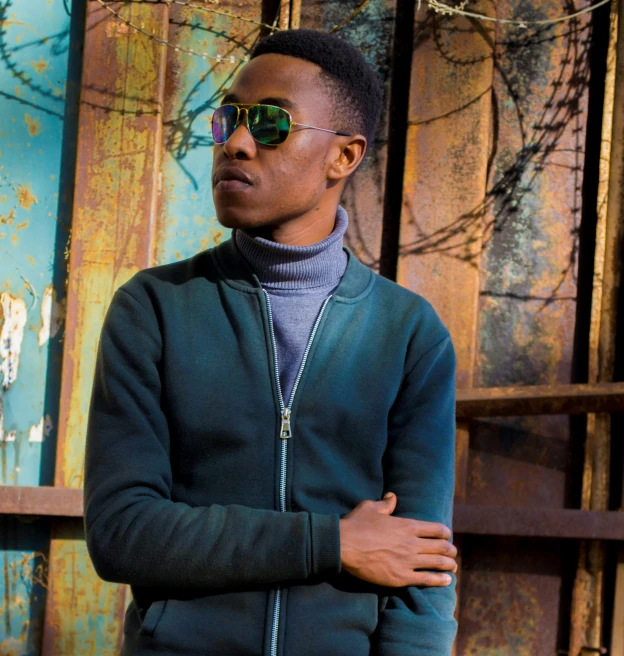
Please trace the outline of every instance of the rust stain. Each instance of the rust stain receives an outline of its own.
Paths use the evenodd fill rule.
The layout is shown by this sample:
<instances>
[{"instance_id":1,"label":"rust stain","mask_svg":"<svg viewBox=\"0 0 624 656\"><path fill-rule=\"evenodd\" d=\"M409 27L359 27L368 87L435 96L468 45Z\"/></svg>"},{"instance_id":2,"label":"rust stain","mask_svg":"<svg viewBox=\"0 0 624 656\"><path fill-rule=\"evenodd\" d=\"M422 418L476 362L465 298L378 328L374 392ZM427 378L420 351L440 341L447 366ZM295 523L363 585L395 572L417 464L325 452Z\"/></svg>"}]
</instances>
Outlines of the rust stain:
<instances>
[{"instance_id":1,"label":"rust stain","mask_svg":"<svg viewBox=\"0 0 624 656\"><path fill-rule=\"evenodd\" d=\"M28 127L28 131L30 136L36 136L40 134L41 129L41 125L39 120L31 117L28 113L24 113L24 119Z\"/></svg>"},{"instance_id":2,"label":"rust stain","mask_svg":"<svg viewBox=\"0 0 624 656\"><path fill-rule=\"evenodd\" d=\"M32 192L29 185L25 186L20 185L17 191L17 195L20 206L27 210L30 210L31 206L37 203L37 199Z\"/></svg>"},{"instance_id":3,"label":"rust stain","mask_svg":"<svg viewBox=\"0 0 624 656\"><path fill-rule=\"evenodd\" d=\"M466 598L465 617L472 630L466 641L464 653L468 656L497 656L508 653L507 649L511 646L516 656L530 656L538 652L540 621L543 617L543 612L540 607L538 588L535 583L527 581L521 576L504 572L481 571L478 586L480 593ZM476 578L472 572L472 578Z\"/></svg>"},{"instance_id":4,"label":"rust stain","mask_svg":"<svg viewBox=\"0 0 624 656\"><path fill-rule=\"evenodd\" d=\"M38 72L42 72L48 68L49 67L49 63L48 62L44 60L42 56L41 55L39 61L33 61L31 62L34 69Z\"/></svg>"},{"instance_id":5,"label":"rust stain","mask_svg":"<svg viewBox=\"0 0 624 656\"><path fill-rule=\"evenodd\" d=\"M15 226L15 230L20 230L28 227L29 223L29 221L25 221Z\"/></svg>"},{"instance_id":6,"label":"rust stain","mask_svg":"<svg viewBox=\"0 0 624 656\"><path fill-rule=\"evenodd\" d=\"M9 225L12 225L15 217L15 210L11 209L8 214L7 216L0 216L0 224L5 223Z\"/></svg>"}]
</instances>

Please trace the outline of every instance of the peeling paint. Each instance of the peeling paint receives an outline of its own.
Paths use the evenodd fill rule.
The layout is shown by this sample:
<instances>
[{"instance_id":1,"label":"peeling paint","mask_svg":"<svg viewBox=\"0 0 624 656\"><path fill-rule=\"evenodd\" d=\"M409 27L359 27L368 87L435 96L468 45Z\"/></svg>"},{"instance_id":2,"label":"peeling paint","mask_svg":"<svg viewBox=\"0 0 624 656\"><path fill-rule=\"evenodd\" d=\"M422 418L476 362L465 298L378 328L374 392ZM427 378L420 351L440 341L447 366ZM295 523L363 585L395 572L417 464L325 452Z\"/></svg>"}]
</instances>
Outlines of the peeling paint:
<instances>
[{"instance_id":1,"label":"peeling paint","mask_svg":"<svg viewBox=\"0 0 624 656\"><path fill-rule=\"evenodd\" d=\"M41 327L38 334L38 342L39 346L44 346L48 340L56 335L65 318L66 298L59 302L56 301L56 290L50 285L45 288L41 303Z\"/></svg>"},{"instance_id":2,"label":"peeling paint","mask_svg":"<svg viewBox=\"0 0 624 656\"><path fill-rule=\"evenodd\" d=\"M46 413L45 417L42 417L38 423L31 426L29 430L28 442L43 442L44 438L49 435L53 427L52 421L50 415Z\"/></svg>"},{"instance_id":3,"label":"peeling paint","mask_svg":"<svg viewBox=\"0 0 624 656\"><path fill-rule=\"evenodd\" d=\"M3 375L2 388L7 391L17 377L21 349L27 317L26 305L24 301L8 292L1 292L0 297L0 306L2 310L3 324L0 333L0 371Z\"/></svg>"},{"instance_id":4,"label":"peeling paint","mask_svg":"<svg viewBox=\"0 0 624 656\"><path fill-rule=\"evenodd\" d=\"M0 423L0 442L4 441L5 442L15 442L17 435L17 430L4 431L3 423Z\"/></svg>"}]
</instances>

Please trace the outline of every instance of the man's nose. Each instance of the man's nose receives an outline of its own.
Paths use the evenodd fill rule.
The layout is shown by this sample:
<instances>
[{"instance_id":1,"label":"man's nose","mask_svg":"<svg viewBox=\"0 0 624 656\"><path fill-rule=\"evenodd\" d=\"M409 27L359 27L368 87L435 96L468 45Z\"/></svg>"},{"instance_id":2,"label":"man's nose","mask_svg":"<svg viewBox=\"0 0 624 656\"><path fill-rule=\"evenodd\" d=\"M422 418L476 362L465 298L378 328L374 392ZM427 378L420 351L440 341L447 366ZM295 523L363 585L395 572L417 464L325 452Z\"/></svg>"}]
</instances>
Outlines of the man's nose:
<instances>
[{"instance_id":1,"label":"man's nose","mask_svg":"<svg viewBox=\"0 0 624 656\"><path fill-rule=\"evenodd\" d=\"M234 131L226 141L223 146L223 151L225 155L231 158L251 158L255 155L256 149L256 144L247 127L247 109L241 109L240 113L239 122Z\"/></svg>"}]
</instances>

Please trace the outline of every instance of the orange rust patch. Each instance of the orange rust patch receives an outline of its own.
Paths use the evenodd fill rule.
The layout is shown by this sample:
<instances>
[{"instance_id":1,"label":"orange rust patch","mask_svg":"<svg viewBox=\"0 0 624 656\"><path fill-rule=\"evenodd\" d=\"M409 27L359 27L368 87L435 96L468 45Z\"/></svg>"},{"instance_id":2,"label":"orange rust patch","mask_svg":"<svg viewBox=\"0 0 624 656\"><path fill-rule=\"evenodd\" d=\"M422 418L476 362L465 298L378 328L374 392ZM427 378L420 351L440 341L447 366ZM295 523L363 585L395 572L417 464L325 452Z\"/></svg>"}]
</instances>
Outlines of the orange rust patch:
<instances>
[{"instance_id":1,"label":"orange rust patch","mask_svg":"<svg viewBox=\"0 0 624 656\"><path fill-rule=\"evenodd\" d=\"M15 210L13 209L12 208L7 216L1 216L0 214L0 224L5 223L9 225L12 225L15 217Z\"/></svg>"},{"instance_id":2,"label":"orange rust patch","mask_svg":"<svg viewBox=\"0 0 624 656\"><path fill-rule=\"evenodd\" d=\"M35 258L30 255L28 255L27 258L28 259L30 263L34 265L36 262Z\"/></svg>"},{"instance_id":3,"label":"orange rust patch","mask_svg":"<svg viewBox=\"0 0 624 656\"><path fill-rule=\"evenodd\" d=\"M33 61L31 62L34 69L39 73L45 70L49 67L49 63L48 62L44 60L42 56L41 55L39 61Z\"/></svg>"},{"instance_id":4,"label":"orange rust patch","mask_svg":"<svg viewBox=\"0 0 624 656\"><path fill-rule=\"evenodd\" d=\"M16 231L17 230L20 230L25 228L28 227L29 223L29 221L25 221L15 226Z\"/></svg>"},{"instance_id":5,"label":"orange rust patch","mask_svg":"<svg viewBox=\"0 0 624 656\"><path fill-rule=\"evenodd\" d=\"M19 205L29 211L32 205L38 202L36 197L32 193L29 187L19 185L17 193Z\"/></svg>"},{"instance_id":6,"label":"orange rust patch","mask_svg":"<svg viewBox=\"0 0 624 656\"><path fill-rule=\"evenodd\" d=\"M37 136L41 130L41 126L39 120L35 118L29 117L31 116L25 112L24 117L25 121L28 127L28 131L30 136Z\"/></svg>"}]
</instances>

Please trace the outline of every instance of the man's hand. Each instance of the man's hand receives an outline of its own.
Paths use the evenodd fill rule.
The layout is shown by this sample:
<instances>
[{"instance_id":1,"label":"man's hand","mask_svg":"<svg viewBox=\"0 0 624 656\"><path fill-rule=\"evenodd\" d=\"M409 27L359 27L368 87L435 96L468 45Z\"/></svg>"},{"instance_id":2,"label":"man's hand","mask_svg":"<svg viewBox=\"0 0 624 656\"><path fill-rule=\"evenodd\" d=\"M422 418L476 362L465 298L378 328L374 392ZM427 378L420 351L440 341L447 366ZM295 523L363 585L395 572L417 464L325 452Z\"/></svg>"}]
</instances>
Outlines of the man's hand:
<instances>
[{"instance_id":1,"label":"man's hand","mask_svg":"<svg viewBox=\"0 0 624 656\"><path fill-rule=\"evenodd\" d=\"M341 557L343 569L361 579L384 586L398 587L411 585L446 586L452 581L448 574L414 571L416 569L436 569L457 572L457 565L454 559L458 550L448 539L452 535L450 530L445 524L390 516L396 507L397 496L389 491L381 501L363 500L353 510L340 520Z\"/></svg>"}]
</instances>

